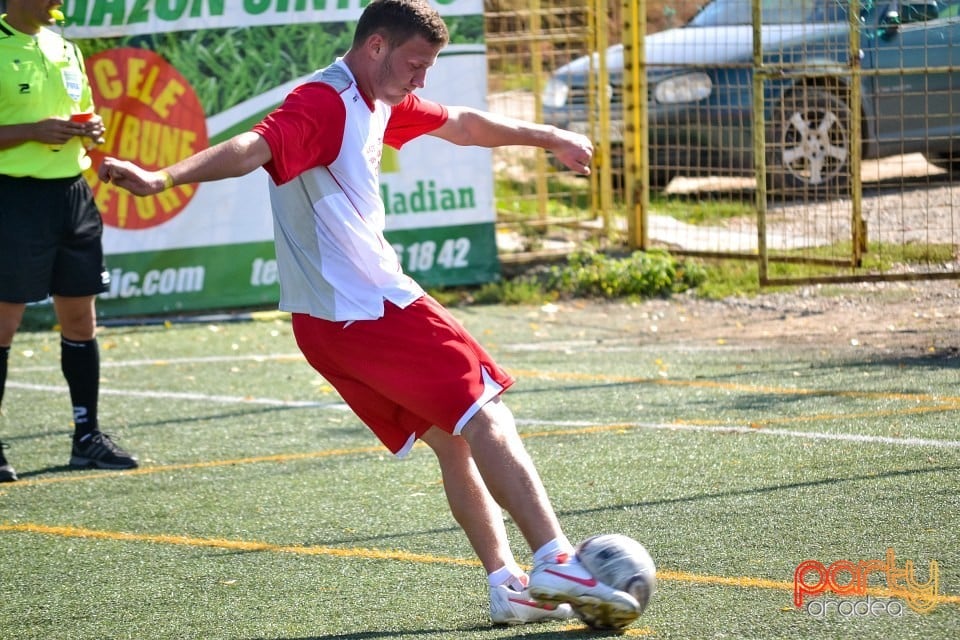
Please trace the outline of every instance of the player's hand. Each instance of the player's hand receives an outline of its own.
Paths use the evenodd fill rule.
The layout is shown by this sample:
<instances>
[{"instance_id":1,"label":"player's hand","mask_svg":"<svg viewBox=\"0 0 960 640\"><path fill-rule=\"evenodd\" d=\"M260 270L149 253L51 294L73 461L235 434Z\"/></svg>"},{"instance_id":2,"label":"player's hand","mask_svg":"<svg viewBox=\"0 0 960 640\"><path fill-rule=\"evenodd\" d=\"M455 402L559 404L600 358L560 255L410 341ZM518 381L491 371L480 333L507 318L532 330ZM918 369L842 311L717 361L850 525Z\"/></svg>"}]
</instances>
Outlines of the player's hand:
<instances>
[{"instance_id":1,"label":"player's hand","mask_svg":"<svg viewBox=\"0 0 960 640\"><path fill-rule=\"evenodd\" d=\"M98 170L98 176L104 183L112 183L136 195L143 196L159 193L165 189L165 177L163 172L146 170L128 161L123 161L110 157L106 157Z\"/></svg>"},{"instance_id":2,"label":"player's hand","mask_svg":"<svg viewBox=\"0 0 960 640\"><path fill-rule=\"evenodd\" d=\"M556 131L557 141L551 148L558 160L568 168L582 175L591 175L590 165L593 155L593 144L586 136L562 129Z\"/></svg>"}]
</instances>

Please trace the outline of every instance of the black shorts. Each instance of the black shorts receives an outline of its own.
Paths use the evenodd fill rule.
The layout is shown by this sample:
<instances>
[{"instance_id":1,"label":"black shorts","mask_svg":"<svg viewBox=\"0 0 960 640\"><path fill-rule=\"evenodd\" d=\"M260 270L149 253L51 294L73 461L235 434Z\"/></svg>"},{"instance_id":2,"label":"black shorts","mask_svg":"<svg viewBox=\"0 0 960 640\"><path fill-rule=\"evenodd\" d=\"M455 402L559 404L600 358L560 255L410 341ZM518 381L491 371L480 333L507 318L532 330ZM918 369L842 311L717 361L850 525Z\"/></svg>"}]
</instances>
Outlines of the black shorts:
<instances>
[{"instance_id":1,"label":"black shorts","mask_svg":"<svg viewBox=\"0 0 960 640\"><path fill-rule=\"evenodd\" d=\"M23 303L39 301L51 295L78 297L99 294L109 289L109 274L105 268L102 243L103 222L89 186L83 177L56 179L21 178L0 175L0 302Z\"/></svg>"}]
</instances>

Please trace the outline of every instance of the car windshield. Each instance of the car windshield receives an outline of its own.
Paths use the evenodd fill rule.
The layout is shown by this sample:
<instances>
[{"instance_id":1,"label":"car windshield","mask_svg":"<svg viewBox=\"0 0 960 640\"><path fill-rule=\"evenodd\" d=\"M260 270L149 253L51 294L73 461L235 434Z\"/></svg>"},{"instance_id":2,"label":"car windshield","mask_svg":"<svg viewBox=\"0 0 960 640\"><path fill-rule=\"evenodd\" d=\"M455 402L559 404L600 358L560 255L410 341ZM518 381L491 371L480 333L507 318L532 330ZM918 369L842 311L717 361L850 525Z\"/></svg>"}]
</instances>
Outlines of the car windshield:
<instances>
[{"instance_id":1,"label":"car windshield","mask_svg":"<svg viewBox=\"0 0 960 640\"><path fill-rule=\"evenodd\" d=\"M817 23L847 20L847 10L850 0L761 0L762 20L764 24L790 24ZM695 27L745 25L752 25L752 0L715 0L704 7L687 25Z\"/></svg>"}]
</instances>

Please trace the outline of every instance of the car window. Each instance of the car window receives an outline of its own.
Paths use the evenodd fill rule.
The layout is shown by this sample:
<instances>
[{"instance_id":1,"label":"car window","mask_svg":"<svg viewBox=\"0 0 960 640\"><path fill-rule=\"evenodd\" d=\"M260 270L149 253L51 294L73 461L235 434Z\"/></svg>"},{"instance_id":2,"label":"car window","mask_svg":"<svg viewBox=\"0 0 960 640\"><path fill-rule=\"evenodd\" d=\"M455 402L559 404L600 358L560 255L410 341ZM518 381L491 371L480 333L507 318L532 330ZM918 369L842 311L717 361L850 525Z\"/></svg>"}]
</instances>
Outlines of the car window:
<instances>
[{"instance_id":1,"label":"car window","mask_svg":"<svg viewBox=\"0 0 960 640\"><path fill-rule=\"evenodd\" d=\"M937 0L907 0L900 3L900 16L902 23L906 23L923 22L938 19L943 12L945 3Z\"/></svg>"},{"instance_id":2,"label":"car window","mask_svg":"<svg viewBox=\"0 0 960 640\"><path fill-rule=\"evenodd\" d=\"M761 0L762 19L765 24L800 24L814 22L846 21L846 12L847 0ZM697 27L713 26L750 25L752 21L752 0L715 0L703 8L688 24Z\"/></svg>"}]
</instances>

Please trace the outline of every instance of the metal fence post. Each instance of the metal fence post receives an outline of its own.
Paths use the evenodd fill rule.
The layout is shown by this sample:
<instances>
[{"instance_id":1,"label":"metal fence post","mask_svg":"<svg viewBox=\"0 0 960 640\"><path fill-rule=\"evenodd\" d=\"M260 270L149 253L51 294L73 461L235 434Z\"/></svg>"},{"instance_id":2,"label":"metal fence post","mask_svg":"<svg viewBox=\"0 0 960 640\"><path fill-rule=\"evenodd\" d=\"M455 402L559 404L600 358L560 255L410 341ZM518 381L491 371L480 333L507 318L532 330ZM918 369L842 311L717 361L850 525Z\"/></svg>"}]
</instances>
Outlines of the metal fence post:
<instances>
[{"instance_id":1,"label":"metal fence post","mask_svg":"<svg viewBox=\"0 0 960 640\"><path fill-rule=\"evenodd\" d=\"M850 0L848 18L850 28L849 55L851 77L850 90L850 144L851 198L852 266L859 268L862 264L862 255L866 250L866 226L862 216L862 134L861 107L862 99L861 34L860 29L861 25L859 9L861 0Z\"/></svg>"},{"instance_id":2,"label":"metal fence post","mask_svg":"<svg viewBox=\"0 0 960 640\"><path fill-rule=\"evenodd\" d=\"M752 76L753 86L753 97L752 104L754 161L756 188L758 270L759 282L764 283L768 276L768 258L766 238L767 199L766 132L766 124L764 98L764 84L766 80L766 71L763 59L762 26L762 8L760 0L752 0L751 5L752 22L753 70Z\"/></svg>"},{"instance_id":3,"label":"metal fence post","mask_svg":"<svg viewBox=\"0 0 960 640\"><path fill-rule=\"evenodd\" d=\"M647 88L645 47L646 17L646 0L624 0L623 11L623 43L624 51L623 96L624 126L623 149L624 181L628 236L627 241L631 249L648 249L647 218L649 210L649 165L648 160L649 146Z\"/></svg>"}]
</instances>

